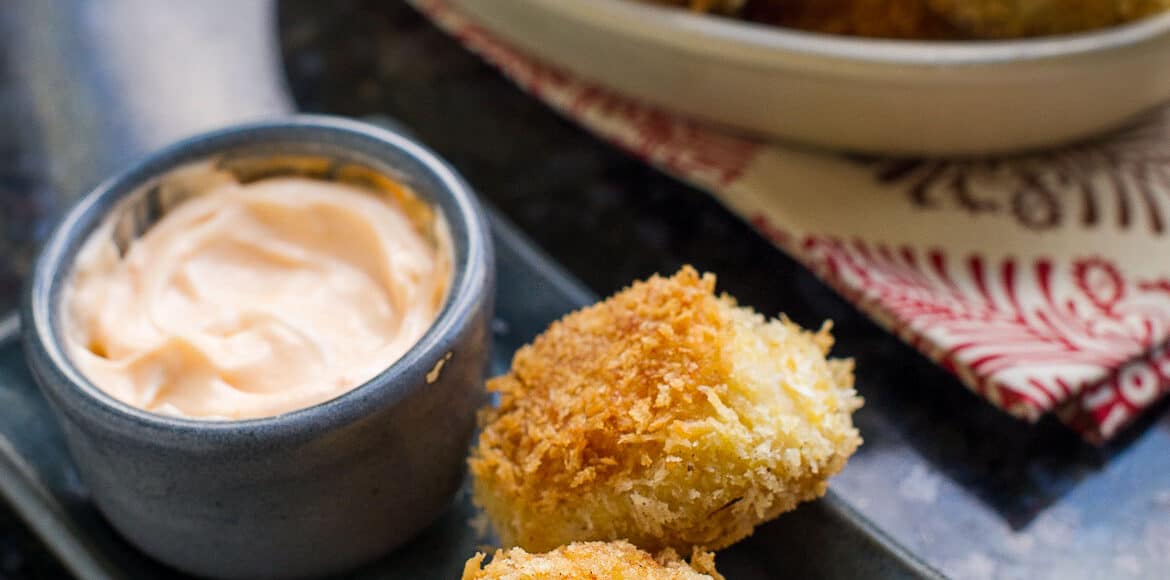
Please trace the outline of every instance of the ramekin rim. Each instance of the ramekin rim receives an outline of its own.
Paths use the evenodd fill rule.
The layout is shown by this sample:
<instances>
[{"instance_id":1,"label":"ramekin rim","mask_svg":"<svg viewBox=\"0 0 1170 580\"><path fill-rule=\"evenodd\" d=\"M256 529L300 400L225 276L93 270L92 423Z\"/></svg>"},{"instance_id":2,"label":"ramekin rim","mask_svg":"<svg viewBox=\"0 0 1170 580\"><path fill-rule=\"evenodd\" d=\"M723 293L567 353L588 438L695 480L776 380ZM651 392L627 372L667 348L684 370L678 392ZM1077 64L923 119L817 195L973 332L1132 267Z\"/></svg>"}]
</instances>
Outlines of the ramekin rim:
<instances>
[{"instance_id":1,"label":"ramekin rim","mask_svg":"<svg viewBox=\"0 0 1170 580\"><path fill-rule=\"evenodd\" d=\"M481 271L492 266L491 240L485 214L472 189L454 169L434 152L408 136L387 128L340 117L298 114L258 120L229 126L188 137L149 154L95 186L63 216L42 249L27 284L23 326L26 345L30 344L71 392L86 409L99 412L110 427L144 428L154 432L166 432L179 437L213 435L220 437L270 435L298 435L354 421L368 414L370 404L393 404L406 395L411 385L396 387L396 379L445 354L446 344L483 298L491 273ZM78 228L100 222L106 215L94 216L95 206L107 202L111 207L159 172L208 157L214 153L197 154L204 149L222 148L226 150L247 144L246 135L277 135L295 128L366 139L374 146L390 147L411 158L440 185L435 194L452 197L458 216L444 215L452 232L453 279L442 309L425 334L406 353L369 380L339 396L317 404L275 416L236 420L201 420L156 414L118 400L89 381L66 353L54 318L59 316L53 290L66 279L74 257L66 251L81 233ZM465 246L465 259L460 260L459 245ZM457 217L462 228L455 228L452 220Z\"/></svg>"}]
</instances>

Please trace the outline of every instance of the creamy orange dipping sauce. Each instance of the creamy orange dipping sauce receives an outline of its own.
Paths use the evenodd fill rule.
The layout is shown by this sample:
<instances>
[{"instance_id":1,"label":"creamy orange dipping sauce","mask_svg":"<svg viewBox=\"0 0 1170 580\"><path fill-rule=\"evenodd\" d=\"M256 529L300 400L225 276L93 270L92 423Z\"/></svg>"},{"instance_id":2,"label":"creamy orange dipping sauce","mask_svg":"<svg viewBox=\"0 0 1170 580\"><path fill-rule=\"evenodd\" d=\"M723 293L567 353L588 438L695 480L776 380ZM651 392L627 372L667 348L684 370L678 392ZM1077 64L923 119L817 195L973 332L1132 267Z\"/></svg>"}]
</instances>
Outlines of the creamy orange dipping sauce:
<instances>
[{"instance_id":1,"label":"creamy orange dipping sauce","mask_svg":"<svg viewBox=\"0 0 1170 580\"><path fill-rule=\"evenodd\" d=\"M451 255L444 222L425 233L399 204L387 197L354 186L302 177L271 178L245 185L221 176L208 180L205 192L179 204L120 254L114 242L114 221L103 224L83 246L64 296L66 341L70 356L90 381L117 399L154 413L191 418L227 420L274 416L330 400L362 384L399 359L429 329L444 301L451 278Z\"/></svg>"}]
</instances>

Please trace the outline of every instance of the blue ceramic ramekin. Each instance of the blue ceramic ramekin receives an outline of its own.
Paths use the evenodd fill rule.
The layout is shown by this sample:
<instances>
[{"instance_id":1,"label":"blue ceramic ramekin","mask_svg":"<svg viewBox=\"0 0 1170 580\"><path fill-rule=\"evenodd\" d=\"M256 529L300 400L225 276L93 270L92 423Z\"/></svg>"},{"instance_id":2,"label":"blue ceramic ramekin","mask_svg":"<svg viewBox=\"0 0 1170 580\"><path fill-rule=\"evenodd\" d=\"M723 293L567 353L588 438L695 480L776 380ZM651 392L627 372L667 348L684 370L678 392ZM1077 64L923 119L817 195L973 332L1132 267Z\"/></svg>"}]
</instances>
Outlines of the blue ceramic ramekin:
<instances>
[{"instance_id":1,"label":"blue ceramic ramekin","mask_svg":"<svg viewBox=\"0 0 1170 580\"><path fill-rule=\"evenodd\" d=\"M281 578L313 576L347 569L389 552L440 515L459 487L476 411L484 400L482 382L489 346L494 277L492 245L484 213L465 182L431 151L395 132L344 119L303 116L231 127L185 140L148 158L97 187L69 212L47 243L29 281L22 314L26 354L37 381L49 399L64 430L73 457L100 510L127 539L153 557L185 572L220 578ZM61 297L79 247L111 211L133 212L147 226L160 216L154 186L171 171L193 163L227 158L256 162L290 157L319 159L365 169L406 183L444 216L449 227L454 263L452 284L444 307L427 333L401 359L362 386L322 404L271 418L223 422L188 420L157 415L123 404L92 385L70 360L62 344Z\"/></svg>"}]
</instances>

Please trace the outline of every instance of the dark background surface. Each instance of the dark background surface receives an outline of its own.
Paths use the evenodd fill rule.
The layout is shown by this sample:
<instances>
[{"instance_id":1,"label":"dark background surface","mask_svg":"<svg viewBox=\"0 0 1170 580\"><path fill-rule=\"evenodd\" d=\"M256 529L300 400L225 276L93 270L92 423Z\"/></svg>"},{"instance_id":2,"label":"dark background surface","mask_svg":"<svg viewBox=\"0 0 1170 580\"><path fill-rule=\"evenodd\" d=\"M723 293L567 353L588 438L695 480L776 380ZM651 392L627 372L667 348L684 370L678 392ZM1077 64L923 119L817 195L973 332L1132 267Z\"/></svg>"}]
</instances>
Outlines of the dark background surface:
<instances>
[{"instance_id":1,"label":"dark background surface","mask_svg":"<svg viewBox=\"0 0 1170 580\"><path fill-rule=\"evenodd\" d=\"M869 402L856 420L869 439L862 453L876 453L888 445L907 445L1015 527L1021 527L1128 446L1125 441L1103 450L1091 448L1055 422L1029 427L1004 416L970 393L953 378L880 329L705 194L678 183L583 132L522 93L403 4L381 0L287 0L281 4L281 40L291 89L302 110L357 116L391 116L451 162L485 198L597 293L605 295L654 272L670 273L686 262L719 274L720 288L769 316L783 312L810 327L829 317L836 322L839 354L856 357L860 371L859 389ZM57 578L64 574L4 506L0 506L0 579ZM7 208L23 208L39 216L49 211L29 203L38 189L37 162L14 134L0 134L0 199ZM0 304L9 299L40 230L36 220L24 220L29 228L4 231L4 261L0 272ZM0 121L15 119L22 105L0 95Z\"/></svg>"}]
</instances>

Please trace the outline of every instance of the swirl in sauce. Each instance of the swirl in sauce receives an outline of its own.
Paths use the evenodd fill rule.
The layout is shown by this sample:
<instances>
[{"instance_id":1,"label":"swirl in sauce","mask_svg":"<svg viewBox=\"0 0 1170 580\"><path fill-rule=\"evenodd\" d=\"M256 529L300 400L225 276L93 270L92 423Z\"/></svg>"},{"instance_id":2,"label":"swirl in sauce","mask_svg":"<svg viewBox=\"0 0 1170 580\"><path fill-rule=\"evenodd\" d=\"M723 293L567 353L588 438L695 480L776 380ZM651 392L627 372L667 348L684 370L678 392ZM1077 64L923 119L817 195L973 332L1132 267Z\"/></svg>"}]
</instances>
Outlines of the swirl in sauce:
<instances>
[{"instance_id":1,"label":"swirl in sauce","mask_svg":"<svg viewBox=\"0 0 1170 580\"><path fill-rule=\"evenodd\" d=\"M451 258L445 223L436 214L432 241L397 202L356 186L304 177L280 177L244 184L220 176L198 195L176 206L120 254L115 244L113 218L102 225L81 249L64 297L67 348L73 361L96 386L125 403L156 413L189 418L231 420L273 416L325 402L359 386L399 359L429 329L444 301L451 278Z\"/></svg>"}]
</instances>

